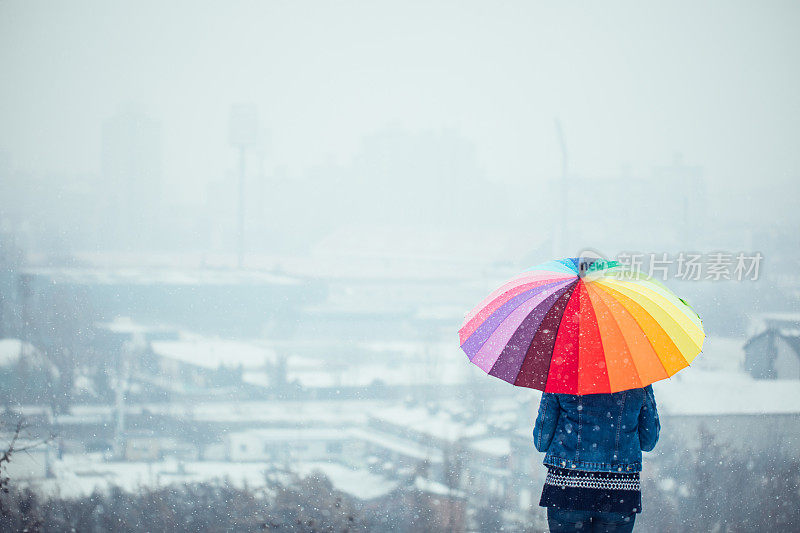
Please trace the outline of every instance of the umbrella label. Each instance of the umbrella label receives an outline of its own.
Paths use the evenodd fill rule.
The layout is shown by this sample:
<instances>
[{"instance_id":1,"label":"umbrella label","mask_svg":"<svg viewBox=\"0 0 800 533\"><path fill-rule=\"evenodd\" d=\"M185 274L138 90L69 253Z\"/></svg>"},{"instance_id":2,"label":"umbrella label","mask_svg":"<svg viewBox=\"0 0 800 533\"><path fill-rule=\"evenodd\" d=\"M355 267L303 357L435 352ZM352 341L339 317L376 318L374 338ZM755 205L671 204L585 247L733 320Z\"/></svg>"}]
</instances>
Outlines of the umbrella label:
<instances>
[{"instance_id":1,"label":"umbrella label","mask_svg":"<svg viewBox=\"0 0 800 533\"><path fill-rule=\"evenodd\" d=\"M587 273L599 270L607 269L619 266L619 261L612 261L601 259L597 259L592 261L588 260L581 260L579 267L579 273L581 277Z\"/></svg>"}]
</instances>

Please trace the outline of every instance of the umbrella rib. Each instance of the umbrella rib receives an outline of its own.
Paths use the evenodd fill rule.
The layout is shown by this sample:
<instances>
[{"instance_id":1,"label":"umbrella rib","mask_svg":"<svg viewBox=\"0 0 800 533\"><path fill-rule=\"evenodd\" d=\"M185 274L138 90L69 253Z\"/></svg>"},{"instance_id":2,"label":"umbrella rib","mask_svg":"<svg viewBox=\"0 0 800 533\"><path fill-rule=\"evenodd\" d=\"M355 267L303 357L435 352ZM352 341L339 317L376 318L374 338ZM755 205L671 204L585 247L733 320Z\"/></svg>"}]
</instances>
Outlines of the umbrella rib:
<instances>
[{"instance_id":1,"label":"umbrella rib","mask_svg":"<svg viewBox=\"0 0 800 533\"><path fill-rule=\"evenodd\" d=\"M550 275L541 271L534 271L530 273L518 276L513 279L506 282L484 299L465 316L465 320L462 329L477 316L482 310L504 294L513 290L518 287L527 283L533 283L537 281L557 281L571 279L575 277L565 272L549 272Z\"/></svg>"},{"instance_id":2,"label":"umbrella rib","mask_svg":"<svg viewBox=\"0 0 800 533\"><path fill-rule=\"evenodd\" d=\"M646 332L635 316L622 301L609 291L598 285L598 292L604 300L607 305L609 300L619 306L637 329L637 330L646 340L652 351L658 365L664 376L669 377L669 373L654 346L652 340L648 337ZM634 352L631 346L628 342L628 335L625 334L626 328L616 319L617 317L612 314L619 326L634 363L641 380L642 370L636 362L636 360L633 356Z\"/></svg>"},{"instance_id":3,"label":"umbrella rib","mask_svg":"<svg viewBox=\"0 0 800 533\"><path fill-rule=\"evenodd\" d=\"M682 359L685 364L684 366L688 365L686 358L671 337L657 321L637 302L623 293L602 285L598 285L600 289L612 296L620 305L626 309L647 339L651 346L668 377L672 375L680 369L680 367L671 373L662 357L662 353L659 351L654 339L645 331L645 327L632 310L628 303L640 307L644 313L643 314L650 317L656 329L655 334L660 330L669 342L674 346L678 356Z\"/></svg>"},{"instance_id":4,"label":"umbrella rib","mask_svg":"<svg viewBox=\"0 0 800 533\"><path fill-rule=\"evenodd\" d=\"M642 384L641 372L635 358L633 357L633 353L626 336L622 332L622 326L615 315L604 300L603 294L595 291L601 290L598 288L593 286L589 288L587 283L587 289L596 294L597 298L598 307L601 306L606 310L607 315L613 323L613 325L616 329L616 334L621 340L630 358L630 362L636 373L636 378L641 387ZM645 332L640 328L641 333L646 336ZM635 321L635 317L631 316L631 319ZM619 391L611 390L611 392L617 392ZM608 365L609 367L607 359L606 360L607 367ZM610 381L610 372L609 374L609 383ZM619 389L623 390L627 389Z\"/></svg>"},{"instance_id":5,"label":"umbrella rib","mask_svg":"<svg viewBox=\"0 0 800 533\"><path fill-rule=\"evenodd\" d=\"M593 303L589 295L588 285L585 281L581 280L587 300L588 308L588 312L591 313L594 318L594 323L597 329L597 339L600 344L601 351L603 362L605 365L605 374L609 390L611 389L610 378L608 371L608 364L605 355L605 350L598 320L597 315L595 312ZM578 386L580 392L581 379L581 375L579 371L578 378ZM579 348L578 353L578 366L580 370L580 361L581 351ZM579 340L581 337L580 333L582 322L584 321L579 321ZM581 300L583 300L583 295L580 295Z\"/></svg>"},{"instance_id":6,"label":"umbrella rib","mask_svg":"<svg viewBox=\"0 0 800 533\"><path fill-rule=\"evenodd\" d=\"M475 349L476 356L480 350L489 340L494 334L508 319L517 309L534 298L546 294L543 299L544 300L549 296L561 289L566 282L558 282L554 283L553 286L531 295L509 310L508 315L493 328L491 330L483 341ZM493 317L500 308L498 308L490 315L483 322L467 339L464 344L468 342L470 337L479 331L482 326ZM531 312L533 312L539 304L537 304Z\"/></svg>"},{"instance_id":7,"label":"umbrella rib","mask_svg":"<svg viewBox=\"0 0 800 533\"><path fill-rule=\"evenodd\" d=\"M664 312L667 319L673 321L669 323L670 329L673 333L670 333L661 321L655 320L658 326L670 339L676 347L682 356L688 363L690 359L689 353L693 353L692 360L702 349L702 341L699 345L692 337L685 328L673 315L669 310L649 296L633 289L636 294L651 305ZM648 315L653 316L653 314L640 302L625 292L632 289L612 283L597 283L601 288L612 290L628 298L641 307ZM693 347L685 346L683 350L680 345L685 345L687 341Z\"/></svg>"},{"instance_id":8,"label":"umbrella rib","mask_svg":"<svg viewBox=\"0 0 800 533\"><path fill-rule=\"evenodd\" d=\"M638 286L646 288L667 298L702 331L702 320L694 309L684 300L680 298L661 282L655 278L646 276L645 274L639 272L638 275L632 276L630 281ZM688 308L689 312L685 312L685 308ZM610 279L619 279L613 277Z\"/></svg>"},{"instance_id":9,"label":"umbrella rib","mask_svg":"<svg viewBox=\"0 0 800 533\"><path fill-rule=\"evenodd\" d=\"M609 279L611 280L598 280L600 285L607 285L618 290L622 289L634 292L646 299L654 305L664 310L686 334L694 344L698 344L691 332L694 331L696 336L700 339L704 336L699 317L692 309L693 316L685 312L684 307L692 308L684 304L671 291L656 290L657 285L649 283L650 280L642 279L631 281L627 284L620 283L619 280ZM663 305L655 299L659 297L663 298L670 306Z\"/></svg>"},{"instance_id":10,"label":"umbrella rib","mask_svg":"<svg viewBox=\"0 0 800 533\"><path fill-rule=\"evenodd\" d=\"M533 342L547 315L563 294L569 287L559 287L557 290L545 298L526 315L520 323L520 327L535 313L542 312L542 318L537 327L532 333L531 339L525 347L525 351L519 361L519 365L515 364L516 369L510 374L515 382L518 376L520 371L526 360L528 351ZM516 332L515 332L501 351L497 359L488 373L495 377L499 377L505 381L501 376L494 374L496 365L501 364L501 360ZM558 296L545 308L543 307L547 301L554 296ZM560 291L562 294L558 294Z\"/></svg>"},{"instance_id":11,"label":"umbrella rib","mask_svg":"<svg viewBox=\"0 0 800 533\"><path fill-rule=\"evenodd\" d=\"M530 284L539 283L513 294L516 290L528 284L528 283L519 284L499 294L484 305L479 305L481 308L472 318L465 322L458 334L462 336L466 330L470 333L464 337L464 343L470 337L488 320L500 309L510 301L528 292L533 291L540 287L549 286L555 286L560 283L564 283L568 282L570 278L564 279L544 279L531 281ZM490 313L481 320L477 320L482 312L490 307L494 307ZM528 299L524 299L519 305L523 305ZM505 300L501 300L504 296L511 294ZM517 308L515 306L510 312Z\"/></svg>"},{"instance_id":12,"label":"umbrella rib","mask_svg":"<svg viewBox=\"0 0 800 533\"><path fill-rule=\"evenodd\" d=\"M561 332L561 327L564 317L566 308L569 304L570 299L572 298L580 280L578 279L566 294L569 295L558 319L558 324L555 330L556 332L553 338L553 345L550 351L550 357L548 360L548 368L543 386L543 391L547 390L547 383L549 380L552 363L553 351L558 341L558 337Z\"/></svg>"},{"instance_id":13,"label":"umbrella rib","mask_svg":"<svg viewBox=\"0 0 800 533\"><path fill-rule=\"evenodd\" d=\"M533 337L531 343L528 347L521 366L514 382L515 386L520 380L520 376L529 358L530 351L536 338L552 310L566 296L566 300L558 315L553 318L558 322L554 324L548 323L548 327L554 331L552 343L548 348L547 353L548 357L542 358L548 367L542 372L543 379L541 385L541 389L535 386L533 388L544 391L549 377L549 372L551 364L552 352L560 326L566 302L571 296L577 283L576 279L569 286L565 288L563 293L559 296L546 312L544 317Z\"/></svg>"}]
</instances>

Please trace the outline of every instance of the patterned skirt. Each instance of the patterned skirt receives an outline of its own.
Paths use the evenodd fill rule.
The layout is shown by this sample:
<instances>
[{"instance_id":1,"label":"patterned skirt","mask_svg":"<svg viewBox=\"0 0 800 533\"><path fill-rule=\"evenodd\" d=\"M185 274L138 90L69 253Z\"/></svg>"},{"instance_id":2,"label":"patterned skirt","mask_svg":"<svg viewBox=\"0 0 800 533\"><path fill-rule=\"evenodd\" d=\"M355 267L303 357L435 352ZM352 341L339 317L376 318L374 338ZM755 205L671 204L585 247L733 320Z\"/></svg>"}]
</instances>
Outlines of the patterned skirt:
<instances>
[{"instance_id":1,"label":"patterned skirt","mask_svg":"<svg viewBox=\"0 0 800 533\"><path fill-rule=\"evenodd\" d=\"M566 469L549 466L539 505L545 507L556 507L564 509L604 512L637 513L641 512L641 496L639 472L627 473L594 472Z\"/></svg>"}]
</instances>

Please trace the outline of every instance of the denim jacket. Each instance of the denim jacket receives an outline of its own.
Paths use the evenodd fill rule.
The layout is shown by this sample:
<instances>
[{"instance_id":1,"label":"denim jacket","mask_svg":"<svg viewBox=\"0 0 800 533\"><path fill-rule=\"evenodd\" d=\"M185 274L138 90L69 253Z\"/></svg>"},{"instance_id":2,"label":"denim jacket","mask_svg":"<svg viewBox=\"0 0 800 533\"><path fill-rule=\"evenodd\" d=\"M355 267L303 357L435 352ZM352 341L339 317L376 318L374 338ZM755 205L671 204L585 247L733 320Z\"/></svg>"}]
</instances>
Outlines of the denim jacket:
<instances>
[{"instance_id":1,"label":"denim jacket","mask_svg":"<svg viewBox=\"0 0 800 533\"><path fill-rule=\"evenodd\" d=\"M555 393L543 393L533 432L534 444L537 450L546 453L543 464L557 467L588 471L617 472L641 472L642 451L651 451L659 439L660 425L652 385L646 387L607 394L574 395Z\"/></svg>"}]
</instances>

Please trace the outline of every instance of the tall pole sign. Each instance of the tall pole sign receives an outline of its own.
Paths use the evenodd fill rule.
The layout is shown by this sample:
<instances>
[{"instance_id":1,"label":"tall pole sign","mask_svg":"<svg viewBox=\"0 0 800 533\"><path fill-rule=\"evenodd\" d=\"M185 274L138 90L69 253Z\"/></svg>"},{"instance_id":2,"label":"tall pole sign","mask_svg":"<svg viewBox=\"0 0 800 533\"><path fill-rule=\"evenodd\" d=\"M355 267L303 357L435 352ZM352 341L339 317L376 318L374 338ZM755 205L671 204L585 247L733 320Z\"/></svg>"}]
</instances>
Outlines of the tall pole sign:
<instances>
[{"instance_id":1,"label":"tall pole sign","mask_svg":"<svg viewBox=\"0 0 800 533\"><path fill-rule=\"evenodd\" d=\"M229 121L229 144L239 150L238 208L237 212L238 222L238 243L237 252L238 258L237 262L238 268L243 268L245 251L245 186L246 164L246 149L255 145L258 137L258 118L257 107L253 104L235 104L231 106Z\"/></svg>"}]
</instances>

